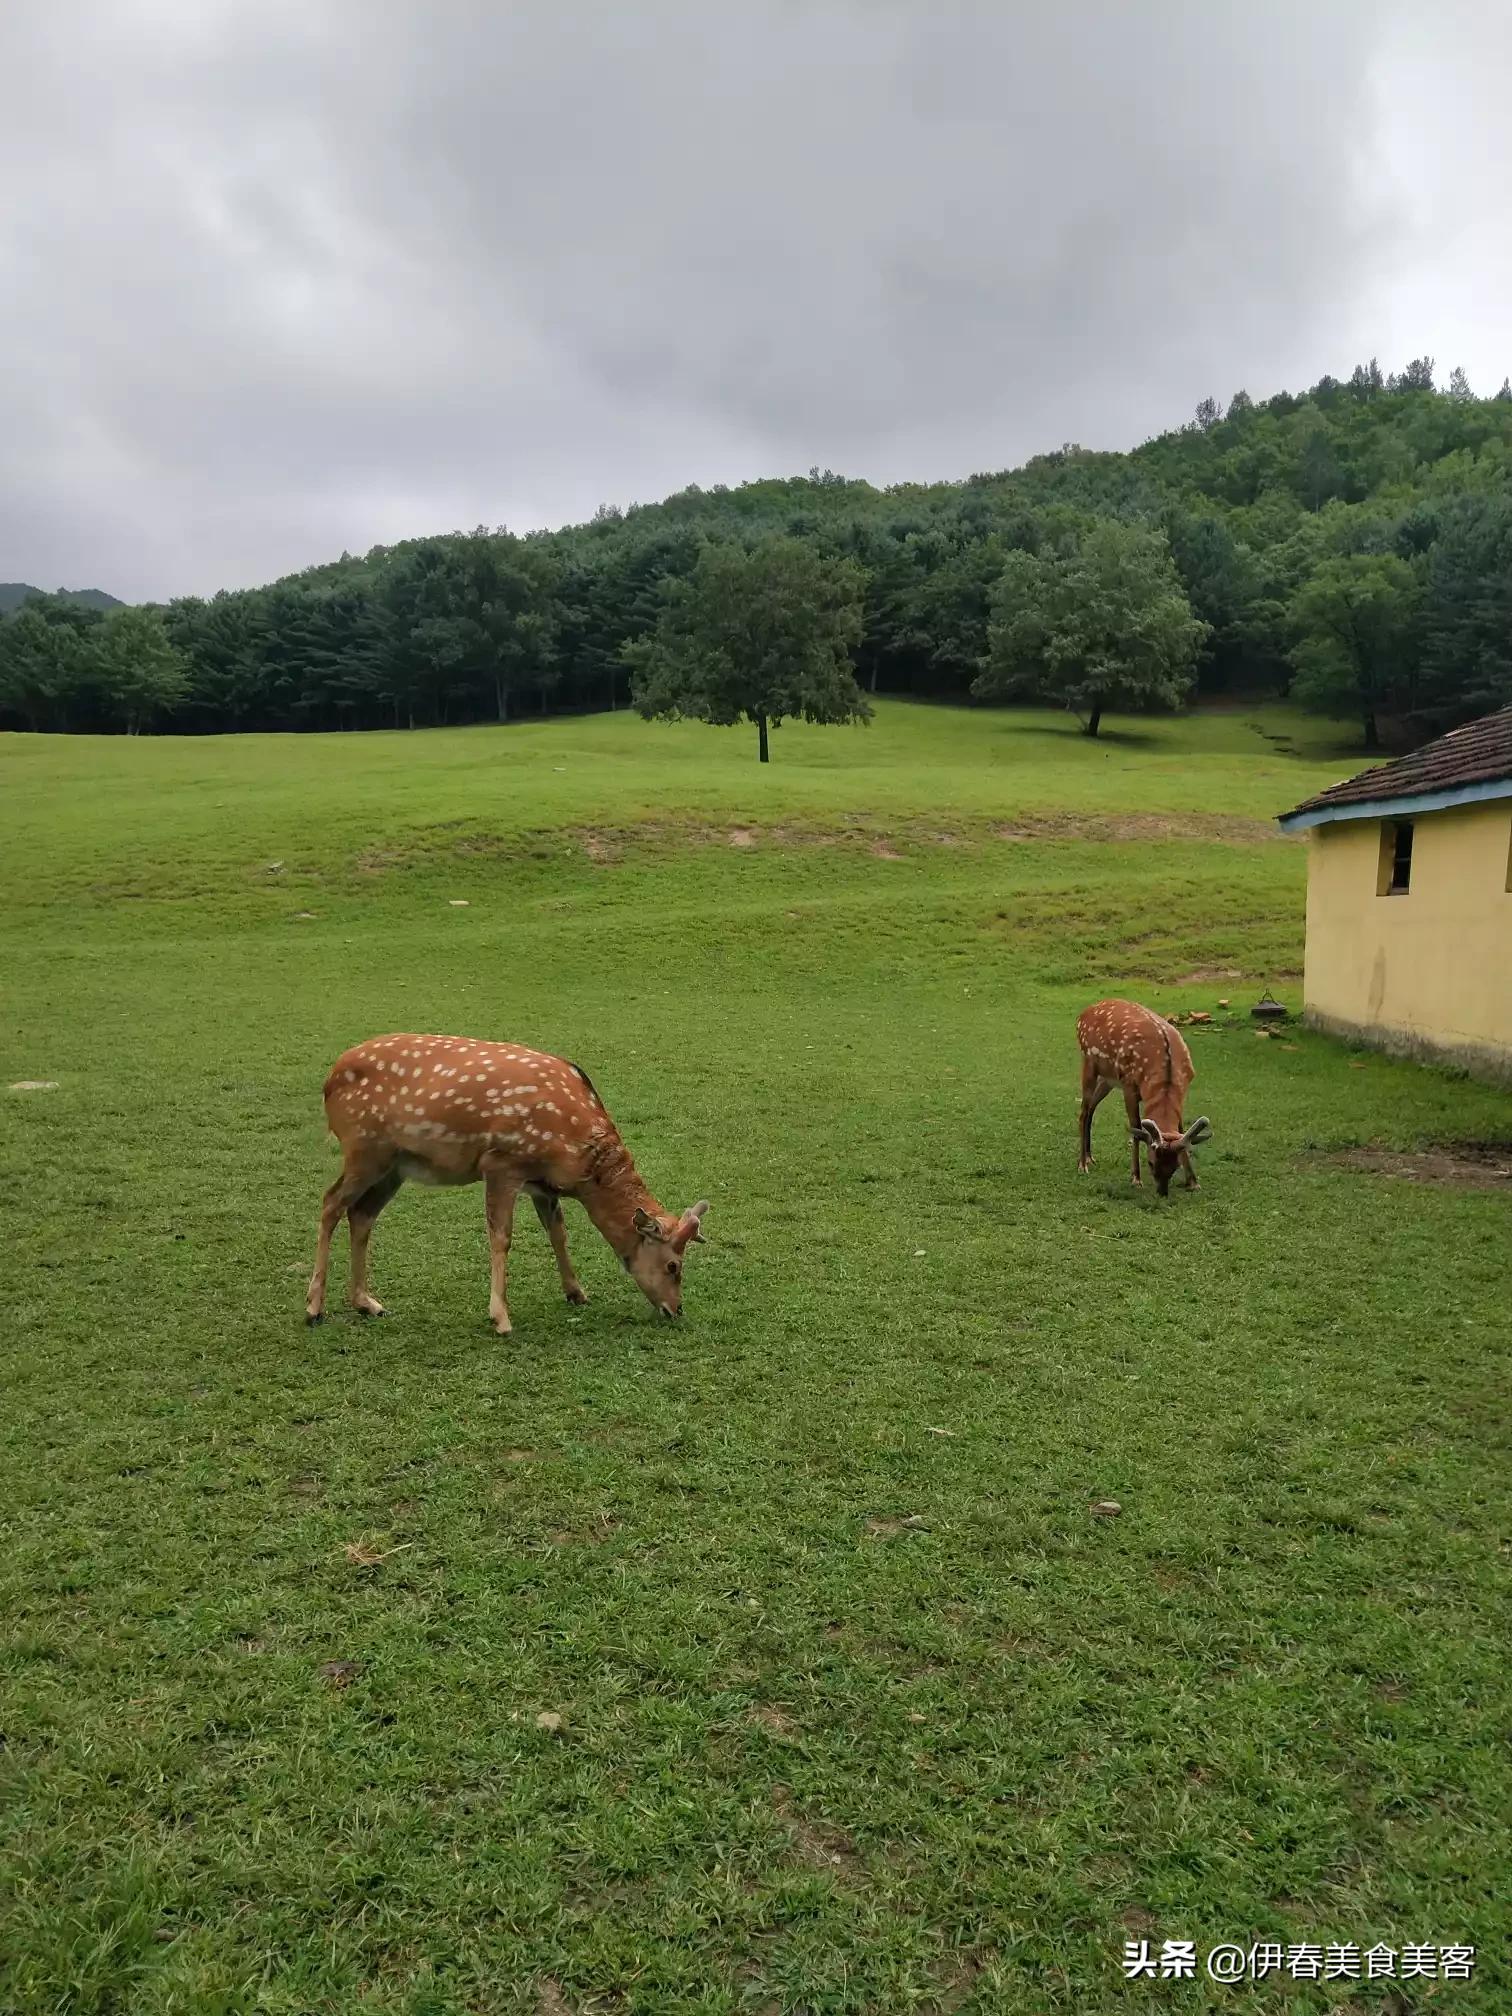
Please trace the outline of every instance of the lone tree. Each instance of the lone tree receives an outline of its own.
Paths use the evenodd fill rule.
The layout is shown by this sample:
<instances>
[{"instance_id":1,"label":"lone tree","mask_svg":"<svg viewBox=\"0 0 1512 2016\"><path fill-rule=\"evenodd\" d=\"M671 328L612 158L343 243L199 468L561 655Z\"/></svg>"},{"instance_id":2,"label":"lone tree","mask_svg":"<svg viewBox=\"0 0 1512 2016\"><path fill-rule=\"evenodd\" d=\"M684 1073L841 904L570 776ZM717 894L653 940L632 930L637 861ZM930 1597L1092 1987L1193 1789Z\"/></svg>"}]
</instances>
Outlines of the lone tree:
<instances>
[{"instance_id":1,"label":"lone tree","mask_svg":"<svg viewBox=\"0 0 1512 2016\"><path fill-rule=\"evenodd\" d=\"M823 557L795 538L775 534L748 548L731 543L705 544L689 576L667 581L664 606L651 636L624 647L635 706L645 719L689 717L722 726L750 720L758 729L760 762L769 762L768 730L789 716L824 725L869 719L871 710L853 675L852 656L862 630L862 577L851 562Z\"/></svg>"},{"instance_id":2,"label":"lone tree","mask_svg":"<svg viewBox=\"0 0 1512 2016\"><path fill-rule=\"evenodd\" d=\"M1114 706L1135 709L1178 706L1191 687L1198 657L1211 627L1194 616L1163 533L1141 526L1105 518L1092 524L1072 550L1038 555L1020 551L1008 554L995 596L987 666L973 684L972 692L983 697L1034 697L1060 702L1083 718L1086 734L1097 736L1104 710Z\"/></svg>"},{"instance_id":3,"label":"lone tree","mask_svg":"<svg viewBox=\"0 0 1512 2016\"><path fill-rule=\"evenodd\" d=\"M1409 564L1393 554L1354 554L1323 561L1294 597L1288 614L1296 641L1292 655L1298 673L1292 692L1304 704L1325 712L1353 712L1362 724L1365 749L1373 751L1380 747L1378 715L1402 688L1411 659L1418 600L1418 584Z\"/></svg>"}]
</instances>

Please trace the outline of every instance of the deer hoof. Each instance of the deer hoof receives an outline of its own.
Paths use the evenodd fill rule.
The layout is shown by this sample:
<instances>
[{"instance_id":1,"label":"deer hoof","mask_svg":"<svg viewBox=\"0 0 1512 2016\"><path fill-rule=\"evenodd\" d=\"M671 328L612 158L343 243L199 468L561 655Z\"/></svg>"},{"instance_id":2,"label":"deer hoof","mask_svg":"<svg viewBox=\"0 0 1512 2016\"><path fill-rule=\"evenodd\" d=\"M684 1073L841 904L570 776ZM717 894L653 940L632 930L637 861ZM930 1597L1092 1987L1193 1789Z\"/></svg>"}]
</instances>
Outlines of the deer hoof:
<instances>
[{"instance_id":1,"label":"deer hoof","mask_svg":"<svg viewBox=\"0 0 1512 2016\"><path fill-rule=\"evenodd\" d=\"M580 1287L565 1291L566 1300L570 1306L582 1306L587 1304L589 1300L587 1292Z\"/></svg>"},{"instance_id":2,"label":"deer hoof","mask_svg":"<svg viewBox=\"0 0 1512 2016\"><path fill-rule=\"evenodd\" d=\"M501 1320L492 1320L492 1327L495 1334L501 1337L506 1337L512 1335L512 1323L507 1319Z\"/></svg>"},{"instance_id":3,"label":"deer hoof","mask_svg":"<svg viewBox=\"0 0 1512 2016\"><path fill-rule=\"evenodd\" d=\"M353 1305L358 1315L365 1318L380 1318L386 1316L387 1312L384 1306L375 1302L369 1305L361 1304Z\"/></svg>"},{"instance_id":4,"label":"deer hoof","mask_svg":"<svg viewBox=\"0 0 1512 2016\"><path fill-rule=\"evenodd\" d=\"M307 1312L305 1320L307 1327L314 1327L320 1325L324 1320L324 1312Z\"/></svg>"}]
</instances>

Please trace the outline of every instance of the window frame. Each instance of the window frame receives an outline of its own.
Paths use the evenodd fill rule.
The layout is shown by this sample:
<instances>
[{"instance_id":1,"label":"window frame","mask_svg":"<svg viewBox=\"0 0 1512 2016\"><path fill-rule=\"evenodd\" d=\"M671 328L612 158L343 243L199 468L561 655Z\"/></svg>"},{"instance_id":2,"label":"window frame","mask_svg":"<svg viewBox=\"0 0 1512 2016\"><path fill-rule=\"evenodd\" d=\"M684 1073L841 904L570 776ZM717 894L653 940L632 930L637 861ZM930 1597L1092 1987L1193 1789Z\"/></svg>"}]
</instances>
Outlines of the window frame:
<instances>
[{"instance_id":1,"label":"window frame","mask_svg":"<svg viewBox=\"0 0 1512 2016\"><path fill-rule=\"evenodd\" d=\"M1383 819L1380 824L1377 882L1377 896L1404 896L1410 893L1415 846L1415 820L1406 819ZM1512 855L1509 855L1509 879L1512 879Z\"/></svg>"}]
</instances>

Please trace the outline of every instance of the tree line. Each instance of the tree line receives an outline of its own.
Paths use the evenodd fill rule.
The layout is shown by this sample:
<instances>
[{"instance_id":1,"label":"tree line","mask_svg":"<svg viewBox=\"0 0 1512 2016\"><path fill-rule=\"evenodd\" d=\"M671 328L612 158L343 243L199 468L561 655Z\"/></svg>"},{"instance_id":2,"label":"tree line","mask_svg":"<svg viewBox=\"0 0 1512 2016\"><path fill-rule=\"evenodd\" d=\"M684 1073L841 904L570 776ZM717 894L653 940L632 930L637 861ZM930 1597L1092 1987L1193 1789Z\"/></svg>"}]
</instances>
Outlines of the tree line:
<instances>
[{"instance_id":1,"label":"tree line","mask_svg":"<svg viewBox=\"0 0 1512 2016\"><path fill-rule=\"evenodd\" d=\"M1046 700L1073 708L1095 734L1104 710L1178 706L1190 693L1278 693L1359 721L1366 743L1433 732L1512 700L1512 385L1478 399L1459 370L1439 392L1430 358L1385 377L1374 361L1298 395L1201 401L1190 423L1121 454L1066 446L1013 469L950 483L877 487L830 473L681 492L656 505L601 508L587 524L523 536L481 527L342 557L263 587L103 611L64 596L35 596L0 620L0 725L55 731L180 732L405 727L637 705L643 712L756 722L760 738L786 715L826 720L865 714L867 693Z\"/></svg>"}]
</instances>

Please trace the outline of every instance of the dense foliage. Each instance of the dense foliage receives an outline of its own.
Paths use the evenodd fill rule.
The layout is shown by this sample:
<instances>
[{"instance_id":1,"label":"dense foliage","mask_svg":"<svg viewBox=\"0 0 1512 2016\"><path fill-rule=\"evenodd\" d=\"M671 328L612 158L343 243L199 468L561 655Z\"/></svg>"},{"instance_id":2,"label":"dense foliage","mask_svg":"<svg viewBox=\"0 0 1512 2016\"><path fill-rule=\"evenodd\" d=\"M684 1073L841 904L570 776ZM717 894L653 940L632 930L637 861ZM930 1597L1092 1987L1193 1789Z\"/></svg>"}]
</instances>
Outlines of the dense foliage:
<instances>
[{"instance_id":1,"label":"dense foliage","mask_svg":"<svg viewBox=\"0 0 1512 2016\"><path fill-rule=\"evenodd\" d=\"M1066 447L1012 471L882 490L828 473L680 493L657 505L602 508L588 524L521 537L482 528L348 556L258 589L187 598L130 617L60 597L34 597L0 622L0 724L38 728L214 730L405 726L659 702L668 668L651 646L659 624L717 625L718 609L696 605L729 575L701 558L713 544L745 549L776 537L799 542L818 563L808 615L825 632L823 584L843 562L859 586L860 624L845 650L863 688L952 698L1008 692L1062 699L1079 708L1176 705L1185 693L1280 691L1358 718L1366 737L1422 735L1512 700L1512 385L1480 400L1459 372L1437 393L1430 358L1386 378L1373 362L1300 395L1201 401L1193 422L1125 454ZM1095 589L1096 622L1080 590Z\"/></svg>"}]
</instances>

